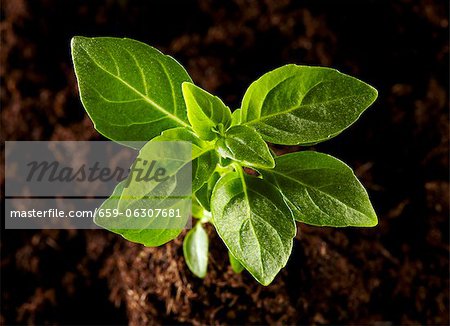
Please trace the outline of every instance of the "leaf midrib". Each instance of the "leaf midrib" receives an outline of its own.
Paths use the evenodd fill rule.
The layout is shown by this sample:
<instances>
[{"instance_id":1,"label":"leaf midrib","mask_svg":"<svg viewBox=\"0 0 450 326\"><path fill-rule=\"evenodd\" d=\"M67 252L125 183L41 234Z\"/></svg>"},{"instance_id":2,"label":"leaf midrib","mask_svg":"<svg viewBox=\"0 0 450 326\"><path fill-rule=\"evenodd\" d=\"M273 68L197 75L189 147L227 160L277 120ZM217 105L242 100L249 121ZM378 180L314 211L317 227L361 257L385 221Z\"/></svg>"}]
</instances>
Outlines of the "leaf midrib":
<instances>
[{"instance_id":1,"label":"leaf midrib","mask_svg":"<svg viewBox=\"0 0 450 326\"><path fill-rule=\"evenodd\" d=\"M143 94L127 82L121 78L110 72L97 62L82 45L79 45L82 50L83 50L96 66L97 66L106 73L121 82L131 90L141 97L148 103L154 107L161 112L168 116L179 124L185 127L191 128L190 125L185 122L172 113L168 111L155 102L147 96Z\"/></svg>"},{"instance_id":2,"label":"leaf midrib","mask_svg":"<svg viewBox=\"0 0 450 326\"><path fill-rule=\"evenodd\" d=\"M243 168L239 166L235 168L241 183L242 187L242 191L244 195L244 199L247 205L246 215L242 223L241 224L241 228L247 220L250 224L252 232L255 238L258 239L257 235L252 222L251 217L251 211L250 202L248 194L247 183L246 185L243 169ZM258 240L257 242L258 246L259 253L260 251L259 259L264 273L265 266L264 265L262 261L262 254L261 256L262 250L261 245ZM242 251L242 247L240 241L242 239L239 239L239 246L241 251Z\"/></svg>"},{"instance_id":3,"label":"leaf midrib","mask_svg":"<svg viewBox=\"0 0 450 326\"><path fill-rule=\"evenodd\" d=\"M313 107L314 106L328 104L342 100L350 98L359 98L367 96L365 95L350 95L331 100L320 102L308 104L304 105L300 103L299 105L286 110L280 111L266 115L261 117L261 116L257 119L255 119L245 122L244 125L249 125L257 123L268 119L272 117L275 117L281 115L290 113L294 111L299 110L303 108Z\"/></svg>"},{"instance_id":4,"label":"leaf midrib","mask_svg":"<svg viewBox=\"0 0 450 326\"><path fill-rule=\"evenodd\" d=\"M357 213L362 215L367 216L366 213L359 211L356 209L343 202L339 199L335 197L332 196L332 195L310 185L304 183L285 174L273 170L269 172L271 172L280 176L288 179L303 186L308 189L313 189L319 192L332 199L337 201L342 204L349 209ZM280 187L278 182L277 181L278 186L279 186L281 191L285 197L282 187Z\"/></svg>"}]
</instances>

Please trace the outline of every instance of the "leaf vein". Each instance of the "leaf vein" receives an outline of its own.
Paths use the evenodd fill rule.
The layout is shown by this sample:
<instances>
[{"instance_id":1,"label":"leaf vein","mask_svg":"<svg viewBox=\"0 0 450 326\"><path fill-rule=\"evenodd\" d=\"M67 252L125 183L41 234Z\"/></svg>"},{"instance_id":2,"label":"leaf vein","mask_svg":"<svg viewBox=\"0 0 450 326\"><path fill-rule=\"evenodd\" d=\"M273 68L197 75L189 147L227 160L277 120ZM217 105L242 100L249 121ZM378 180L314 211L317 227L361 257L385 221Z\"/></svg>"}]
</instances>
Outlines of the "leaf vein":
<instances>
[{"instance_id":1,"label":"leaf vein","mask_svg":"<svg viewBox=\"0 0 450 326\"><path fill-rule=\"evenodd\" d=\"M110 72L96 61L90 54L89 56L89 52L81 46L79 47L83 49L92 61L96 65L102 70L113 77L114 78L121 82L131 90L141 97L155 108L160 111L169 116L170 116L170 118L178 123L183 126L186 127L190 128L190 126L185 122L179 118L175 115L165 109L144 94L140 92L126 81L121 78Z\"/></svg>"}]
</instances>

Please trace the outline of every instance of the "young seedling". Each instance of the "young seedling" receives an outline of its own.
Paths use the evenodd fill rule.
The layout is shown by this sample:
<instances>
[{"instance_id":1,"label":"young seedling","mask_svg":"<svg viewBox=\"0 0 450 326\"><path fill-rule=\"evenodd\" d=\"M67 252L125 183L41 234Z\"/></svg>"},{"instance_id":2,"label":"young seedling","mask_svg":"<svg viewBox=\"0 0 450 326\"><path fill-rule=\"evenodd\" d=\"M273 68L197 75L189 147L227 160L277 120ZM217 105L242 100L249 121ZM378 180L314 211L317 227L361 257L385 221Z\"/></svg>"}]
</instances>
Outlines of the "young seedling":
<instances>
[{"instance_id":1,"label":"young seedling","mask_svg":"<svg viewBox=\"0 0 450 326\"><path fill-rule=\"evenodd\" d=\"M377 91L366 83L330 68L302 66L290 64L267 73L251 84L243 98L241 106L233 112L219 99L194 84L185 69L174 59L145 44L131 39L74 37L72 41L72 54L82 102L97 130L105 136L117 142L148 140L148 144L139 149L139 158L151 157L149 146L157 141L186 141L192 143L192 155L186 162L192 164L192 214L198 220L185 237L183 249L187 265L195 275L202 278L206 276L208 257L208 237L203 225L210 222L228 249L230 262L234 271L241 272L244 268L261 284L268 285L286 264L291 253L296 229L296 221L318 226L347 227L369 227L377 225L377 218L366 191L347 165L334 157L313 151L303 151L275 157L266 143L307 146L328 140L350 126L376 99ZM122 228L120 224L113 227L106 227L132 241L149 246L159 246L175 238L181 233L182 227L133 230ZM110 198L101 206L122 210L129 206L123 202L126 196L141 196L142 188L132 181L119 184ZM105 227L101 216L95 216L96 223ZM256 174L245 173L244 167L252 169Z\"/></svg>"}]
</instances>

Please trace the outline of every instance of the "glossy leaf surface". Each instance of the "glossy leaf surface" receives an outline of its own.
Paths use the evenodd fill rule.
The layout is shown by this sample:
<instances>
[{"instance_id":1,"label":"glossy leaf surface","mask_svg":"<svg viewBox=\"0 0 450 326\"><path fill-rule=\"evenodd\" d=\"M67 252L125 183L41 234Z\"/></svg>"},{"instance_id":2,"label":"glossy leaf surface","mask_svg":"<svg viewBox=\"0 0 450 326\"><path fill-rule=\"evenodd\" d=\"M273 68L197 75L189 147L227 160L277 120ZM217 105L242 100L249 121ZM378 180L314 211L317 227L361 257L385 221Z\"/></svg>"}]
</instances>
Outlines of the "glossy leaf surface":
<instances>
[{"instance_id":1,"label":"glossy leaf surface","mask_svg":"<svg viewBox=\"0 0 450 326\"><path fill-rule=\"evenodd\" d=\"M208 258L208 253L209 243L208 236L201 223L197 223L195 227L188 231L184 240L183 245L183 252L185 259L187 265L193 274L200 278L204 278L207 272Z\"/></svg>"},{"instance_id":2,"label":"glossy leaf surface","mask_svg":"<svg viewBox=\"0 0 450 326\"><path fill-rule=\"evenodd\" d=\"M270 283L282 267L286 264L292 249L292 240L296 232L296 227L290 211L278 190L265 180L246 175L241 172L230 172L220 179L214 189L211 202L213 223L219 235L234 256L261 284L266 285Z\"/></svg>"},{"instance_id":3,"label":"glossy leaf surface","mask_svg":"<svg viewBox=\"0 0 450 326\"><path fill-rule=\"evenodd\" d=\"M189 127L186 111L181 88L182 83L191 81L190 77L182 66L171 57L163 54L156 49L141 42L129 39L111 38L90 38L77 36L72 39L72 55L78 82L81 100L96 128L100 133L115 141L147 141L158 135L163 131L175 127Z\"/></svg>"},{"instance_id":4,"label":"glossy leaf surface","mask_svg":"<svg viewBox=\"0 0 450 326\"><path fill-rule=\"evenodd\" d=\"M217 97L212 95L194 84L185 82L182 86L183 95L186 103L188 119L194 130L199 137L205 140L212 140L217 137L217 132L214 131L220 123L226 129L231 123L231 110Z\"/></svg>"},{"instance_id":5,"label":"glossy leaf surface","mask_svg":"<svg viewBox=\"0 0 450 326\"><path fill-rule=\"evenodd\" d=\"M375 226L377 222L376 214L371 204L367 193L352 171L346 164L331 156L317 152L305 151L285 155L277 157L275 169L262 173L280 189L292 209L296 220L313 225L341 227L346 226L358 226L362 227Z\"/></svg>"},{"instance_id":6,"label":"glossy leaf surface","mask_svg":"<svg viewBox=\"0 0 450 326\"><path fill-rule=\"evenodd\" d=\"M374 88L359 80L329 68L301 66L291 64L279 68L267 73L250 85L243 98L241 116L242 123L255 128L263 137L266 141L277 144L294 145L306 145L323 141L335 136L355 122L366 108L372 104L377 96L377 92Z\"/></svg>"},{"instance_id":7,"label":"glossy leaf surface","mask_svg":"<svg viewBox=\"0 0 450 326\"><path fill-rule=\"evenodd\" d=\"M275 163L272 155L267 145L260 135L252 128L245 126L233 126L226 132L224 136L217 141L217 147L220 155L226 158L230 158L246 166L268 168L273 168Z\"/></svg>"}]
</instances>

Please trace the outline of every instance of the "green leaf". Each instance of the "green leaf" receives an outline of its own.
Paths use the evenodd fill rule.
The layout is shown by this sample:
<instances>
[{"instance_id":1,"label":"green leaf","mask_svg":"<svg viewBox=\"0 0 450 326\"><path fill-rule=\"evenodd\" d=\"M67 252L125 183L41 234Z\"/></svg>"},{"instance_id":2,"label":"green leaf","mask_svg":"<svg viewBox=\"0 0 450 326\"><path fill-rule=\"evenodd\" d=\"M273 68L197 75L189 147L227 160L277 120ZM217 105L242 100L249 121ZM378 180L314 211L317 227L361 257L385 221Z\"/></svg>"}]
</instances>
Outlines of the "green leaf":
<instances>
[{"instance_id":1,"label":"green leaf","mask_svg":"<svg viewBox=\"0 0 450 326\"><path fill-rule=\"evenodd\" d=\"M214 172L213 174L207 182L197 191L195 195L198 201L202 206L202 207L208 211L211 211L210 205L210 201L213 190L215 185L219 179L220 178L220 174L218 172Z\"/></svg>"},{"instance_id":2,"label":"green leaf","mask_svg":"<svg viewBox=\"0 0 450 326\"><path fill-rule=\"evenodd\" d=\"M214 143L207 142L200 139L189 129L183 128L175 128L163 132L161 136L156 138L155 141L184 141L192 143L192 191L195 192L206 183L209 178L213 174L219 159L214 147Z\"/></svg>"},{"instance_id":3,"label":"green leaf","mask_svg":"<svg viewBox=\"0 0 450 326\"><path fill-rule=\"evenodd\" d=\"M77 36L72 39L72 55L79 86L81 100L96 128L101 134L115 141L146 141L158 135L163 131L175 127L189 127L186 111L186 107L182 95L181 86L183 82L191 82L190 77L182 66L172 58L163 54L156 49L143 43L130 39L108 38L89 38Z\"/></svg>"},{"instance_id":4,"label":"green leaf","mask_svg":"<svg viewBox=\"0 0 450 326\"><path fill-rule=\"evenodd\" d=\"M129 178L127 187L123 189L117 208L122 212L133 211L137 209L146 209L150 208L161 209L178 209L185 214L189 208L187 203L191 204L192 192L200 188L208 179L215 169L218 159L213 143L208 143L201 140L190 130L185 128L175 128L163 132L161 136L156 137L150 141L141 149L133 167L134 171L147 171L149 167L149 162L155 161L154 170L164 168L169 179L165 182L138 180L136 175ZM187 221L184 214L179 218L170 219L159 217L148 219L141 217L124 220L116 226L129 241L142 243L148 246L154 245L155 241L159 244L160 240L152 240L158 232L164 232L164 241L179 234ZM192 173L192 188L190 181L190 173Z\"/></svg>"},{"instance_id":5,"label":"green leaf","mask_svg":"<svg viewBox=\"0 0 450 326\"><path fill-rule=\"evenodd\" d=\"M284 201L280 192L268 182L262 179L246 175L241 170L237 172L230 172L219 180L214 189L211 201L213 223L219 235L234 256L255 278L259 282L264 285L268 285L274 278L281 268L285 266L292 250L293 238L296 232L296 228L294 220L289 209Z\"/></svg>"},{"instance_id":6,"label":"green leaf","mask_svg":"<svg viewBox=\"0 0 450 326\"><path fill-rule=\"evenodd\" d=\"M230 158L247 166L267 168L273 168L275 164L273 157L267 145L259 134L252 128L245 126L233 126L227 130L224 136L218 140L216 144L219 154L223 157Z\"/></svg>"},{"instance_id":7,"label":"green leaf","mask_svg":"<svg viewBox=\"0 0 450 326\"><path fill-rule=\"evenodd\" d=\"M356 121L365 109L373 103L377 96L377 92L374 88L359 80L329 68L300 66L291 64L279 68L267 73L250 85L243 98L241 115L242 123L255 128L263 137L266 141L277 144L294 145L300 144L304 145L324 141L337 135Z\"/></svg>"},{"instance_id":8,"label":"green leaf","mask_svg":"<svg viewBox=\"0 0 450 326\"><path fill-rule=\"evenodd\" d=\"M128 185L123 189L121 200L119 203L119 209L123 210L136 205L141 205L141 202L153 198L161 198L184 197L191 196L192 190L190 181L192 170L192 160L196 158L194 148L189 142L180 140L174 141L169 141L162 135L153 139L142 147L131 169L128 178ZM160 169L164 174L156 179L151 179ZM143 178L149 174L149 181ZM168 178L168 180L161 182L160 180Z\"/></svg>"},{"instance_id":9,"label":"green leaf","mask_svg":"<svg viewBox=\"0 0 450 326\"><path fill-rule=\"evenodd\" d=\"M199 219L203 217L204 212L204 208L202 207L197 199L193 197L192 200L192 210L191 215L194 217Z\"/></svg>"},{"instance_id":10,"label":"green leaf","mask_svg":"<svg viewBox=\"0 0 450 326\"><path fill-rule=\"evenodd\" d=\"M118 204L124 188L126 184L126 179L117 185L113 193L96 211L94 218L94 223L103 228L120 235L130 241L142 244L149 247L153 247L162 245L176 238L181 232L182 228L165 228L151 229L147 226L141 229L137 229L134 225L130 228L130 220L124 215L116 215L117 211L119 214Z\"/></svg>"},{"instance_id":11,"label":"green leaf","mask_svg":"<svg viewBox=\"0 0 450 326\"><path fill-rule=\"evenodd\" d=\"M305 151L285 155L277 157L275 169L262 172L265 177L276 185L281 191L292 210L296 220L312 225L341 227L350 226L368 227L377 225L377 218L366 191L352 171L346 164L331 156L317 152Z\"/></svg>"},{"instance_id":12,"label":"green leaf","mask_svg":"<svg viewBox=\"0 0 450 326\"><path fill-rule=\"evenodd\" d=\"M237 109L233 111L231 117L232 122L231 123L232 126L239 125L241 124L241 109Z\"/></svg>"},{"instance_id":13,"label":"green leaf","mask_svg":"<svg viewBox=\"0 0 450 326\"><path fill-rule=\"evenodd\" d=\"M217 136L217 127L220 123L227 129L231 122L231 111L218 97L214 96L202 89L191 83L185 82L182 86L182 90L187 109L188 119L197 135L201 138L207 140L214 140Z\"/></svg>"},{"instance_id":14,"label":"green leaf","mask_svg":"<svg viewBox=\"0 0 450 326\"><path fill-rule=\"evenodd\" d=\"M183 243L183 251L186 262L187 265L193 274L200 278L204 278L207 272L208 256L208 249L209 243L207 234L199 221L194 228L187 233Z\"/></svg>"},{"instance_id":15,"label":"green leaf","mask_svg":"<svg viewBox=\"0 0 450 326\"><path fill-rule=\"evenodd\" d=\"M232 253L228 250L228 254L231 267L234 272L239 274L240 273L244 270L244 268L240 262L234 257Z\"/></svg>"},{"instance_id":16,"label":"green leaf","mask_svg":"<svg viewBox=\"0 0 450 326\"><path fill-rule=\"evenodd\" d=\"M141 243L147 246L155 246L166 242L177 236L185 226L189 216L192 202L191 173L191 164L192 160L201 156L200 150L187 141L180 140L172 141L161 135L148 142L140 151L131 169L117 204L117 208L123 218L114 220L109 224L103 226L121 234L130 241ZM159 179L154 178L160 169L164 173ZM167 215L170 211L180 213L173 215ZM178 132L171 130L169 134ZM149 209L153 212L148 215Z\"/></svg>"}]
</instances>

